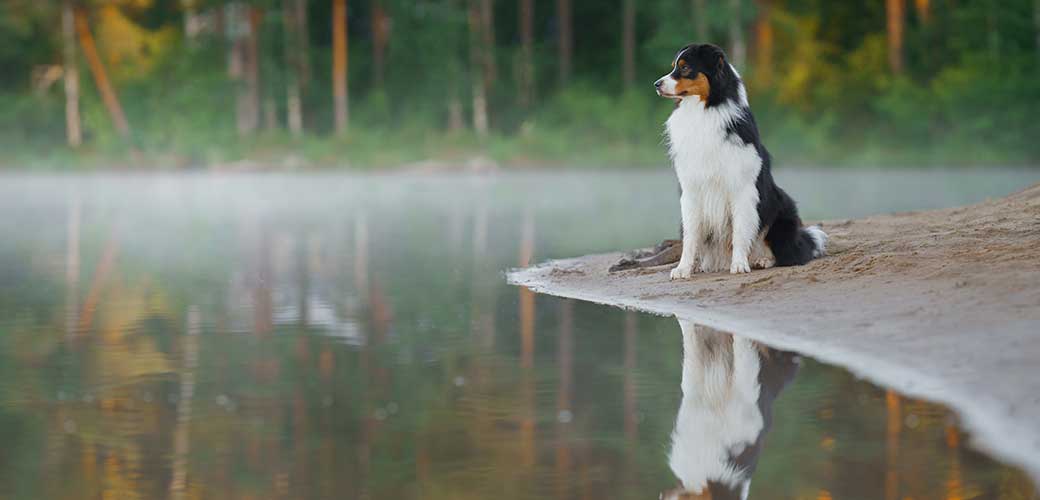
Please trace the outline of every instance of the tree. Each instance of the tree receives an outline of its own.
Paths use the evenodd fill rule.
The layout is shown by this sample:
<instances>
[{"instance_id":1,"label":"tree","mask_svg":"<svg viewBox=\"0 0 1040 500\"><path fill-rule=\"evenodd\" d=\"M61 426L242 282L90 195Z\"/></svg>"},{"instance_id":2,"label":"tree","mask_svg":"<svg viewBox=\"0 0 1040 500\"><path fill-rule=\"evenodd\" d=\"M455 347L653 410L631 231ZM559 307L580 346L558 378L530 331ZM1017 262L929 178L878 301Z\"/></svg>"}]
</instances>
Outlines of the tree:
<instances>
[{"instance_id":1,"label":"tree","mask_svg":"<svg viewBox=\"0 0 1040 500\"><path fill-rule=\"evenodd\" d=\"M1036 48L1037 58L1040 59L1040 0L1034 0L1034 20L1036 43Z\"/></svg>"},{"instance_id":2,"label":"tree","mask_svg":"<svg viewBox=\"0 0 1040 500\"><path fill-rule=\"evenodd\" d=\"M557 0L558 44L558 55L559 85L562 87L567 85L570 81L572 69L573 47L571 0Z\"/></svg>"},{"instance_id":3,"label":"tree","mask_svg":"<svg viewBox=\"0 0 1040 500\"><path fill-rule=\"evenodd\" d=\"M693 14L693 21L695 29L695 37L699 41L707 41L709 37L707 19L707 9L705 4L705 0L691 0L691 11Z\"/></svg>"},{"instance_id":4,"label":"tree","mask_svg":"<svg viewBox=\"0 0 1040 500\"><path fill-rule=\"evenodd\" d=\"M349 124L349 99L347 82L348 62L347 16L347 0L333 0L333 11L332 15L333 31L333 83L335 127L337 134L346 134Z\"/></svg>"},{"instance_id":5,"label":"tree","mask_svg":"<svg viewBox=\"0 0 1040 500\"><path fill-rule=\"evenodd\" d=\"M739 70L743 70L746 62L746 44L742 17L743 11L741 4L741 0L730 0L729 26L730 44L730 62Z\"/></svg>"},{"instance_id":6,"label":"tree","mask_svg":"<svg viewBox=\"0 0 1040 500\"><path fill-rule=\"evenodd\" d=\"M904 0L886 0L888 62L891 70L895 74L902 74L904 67L904 58L903 54L904 36Z\"/></svg>"},{"instance_id":7,"label":"tree","mask_svg":"<svg viewBox=\"0 0 1040 500\"><path fill-rule=\"evenodd\" d=\"M918 16L923 24L928 24L931 19L931 15L930 0L915 0L915 6Z\"/></svg>"},{"instance_id":8,"label":"tree","mask_svg":"<svg viewBox=\"0 0 1040 500\"><path fill-rule=\"evenodd\" d=\"M772 10L772 0L758 0L758 16L755 29L756 35L755 61L756 71L756 84L766 87L772 80L774 36L773 27L771 18Z\"/></svg>"},{"instance_id":9,"label":"tree","mask_svg":"<svg viewBox=\"0 0 1040 500\"><path fill-rule=\"evenodd\" d=\"M116 130L123 139L128 140L130 135L130 129L129 124L121 104L96 47L93 36L90 30L86 12L77 8L74 12L74 22L82 50L87 61L105 106Z\"/></svg>"},{"instance_id":10,"label":"tree","mask_svg":"<svg viewBox=\"0 0 1040 500\"><path fill-rule=\"evenodd\" d=\"M385 52L389 41L390 31L390 20L385 11L382 0L373 0L372 16L371 20L373 41L373 86L378 89L382 88L384 83L385 68Z\"/></svg>"},{"instance_id":11,"label":"tree","mask_svg":"<svg viewBox=\"0 0 1040 500\"><path fill-rule=\"evenodd\" d=\"M470 69L472 84L472 102L473 124L474 130L478 136L485 137L488 133L489 125L487 103L487 95L493 68L489 67L490 54L491 48L486 44L481 43L485 37L482 11L485 6L484 0L468 0L468 19L469 37Z\"/></svg>"},{"instance_id":12,"label":"tree","mask_svg":"<svg viewBox=\"0 0 1040 500\"><path fill-rule=\"evenodd\" d=\"M262 14L258 8L240 1L234 1L225 6L224 19L227 24L226 31L229 41L228 73L232 80L237 82L236 99L236 124L239 135L244 137L255 133L260 124L259 38L259 30Z\"/></svg>"},{"instance_id":13,"label":"tree","mask_svg":"<svg viewBox=\"0 0 1040 500\"><path fill-rule=\"evenodd\" d=\"M519 28L521 40L520 59L518 75L519 103L521 108L526 109L531 106L534 96L534 65L533 61L534 23L534 9L533 0L519 0Z\"/></svg>"},{"instance_id":14,"label":"tree","mask_svg":"<svg viewBox=\"0 0 1040 500\"><path fill-rule=\"evenodd\" d=\"M635 0L623 0L622 16L623 72L623 83L626 88L631 87L635 78Z\"/></svg>"},{"instance_id":15,"label":"tree","mask_svg":"<svg viewBox=\"0 0 1040 500\"><path fill-rule=\"evenodd\" d=\"M77 148L82 144L82 135L79 105L79 75L76 54L75 13L71 0L64 0L62 8L63 60L63 70L65 98L66 132L67 142L70 147Z\"/></svg>"},{"instance_id":16,"label":"tree","mask_svg":"<svg viewBox=\"0 0 1040 500\"><path fill-rule=\"evenodd\" d=\"M484 69L487 74L486 80L489 87L492 86L497 78L497 61L495 57L495 39L496 41L494 26L494 3L490 0L480 0L480 17L482 44L484 48L483 53L483 59Z\"/></svg>"},{"instance_id":17,"label":"tree","mask_svg":"<svg viewBox=\"0 0 1040 500\"><path fill-rule=\"evenodd\" d=\"M283 19L285 39L284 45L287 80L286 88L287 94L287 116L288 128L293 136L302 136L303 126L302 91L306 42L303 31L306 22L305 18L301 19L305 12L305 8L300 10L300 0L283 0Z\"/></svg>"}]
</instances>

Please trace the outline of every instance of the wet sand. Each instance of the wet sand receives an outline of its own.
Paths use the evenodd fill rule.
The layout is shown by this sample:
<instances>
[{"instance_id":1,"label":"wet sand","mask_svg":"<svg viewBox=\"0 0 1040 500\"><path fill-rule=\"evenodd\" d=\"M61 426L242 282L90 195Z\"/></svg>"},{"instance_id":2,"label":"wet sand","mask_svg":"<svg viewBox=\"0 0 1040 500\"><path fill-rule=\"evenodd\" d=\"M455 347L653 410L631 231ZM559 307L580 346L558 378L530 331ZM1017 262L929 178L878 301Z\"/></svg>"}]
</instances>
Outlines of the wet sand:
<instances>
[{"instance_id":1,"label":"wet sand","mask_svg":"<svg viewBox=\"0 0 1040 500\"><path fill-rule=\"evenodd\" d=\"M684 282L669 281L670 266L611 274L606 271L622 254L603 254L556 261L509 273L510 282L544 293L679 317L749 337L778 348L795 350L844 367L873 381L914 396L946 403L960 412L977 445L1025 468L1040 480L1040 184L1010 196L970 206L935 211L903 213L821 223L830 238L828 256L801 267L758 270L746 275L699 274Z\"/></svg>"}]
</instances>

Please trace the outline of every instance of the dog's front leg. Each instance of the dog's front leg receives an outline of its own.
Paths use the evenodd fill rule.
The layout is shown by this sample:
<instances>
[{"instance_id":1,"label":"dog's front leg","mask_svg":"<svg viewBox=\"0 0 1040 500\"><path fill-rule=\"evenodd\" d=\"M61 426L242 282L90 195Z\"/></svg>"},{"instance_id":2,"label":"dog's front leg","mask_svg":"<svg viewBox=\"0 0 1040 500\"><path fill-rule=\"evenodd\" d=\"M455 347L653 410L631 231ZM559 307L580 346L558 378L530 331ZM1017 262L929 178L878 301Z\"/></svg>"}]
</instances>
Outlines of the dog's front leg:
<instances>
[{"instance_id":1,"label":"dog's front leg","mask_svg":"<svg viewBox=\"0 0 1040 500\"><path fill-rule=\"evenodd\" d=\"M734 274L750 272L751 268L749 261L749 256L752 245L757 236L759 223L757 208L758 200L758 191L753 185L751 188L743 190L734 199L730 208L733 216L732 253L730 272Z\"/></svg>"},{"instance_id":2,"label":"dog's front leg","mask_svg":"<svg viewBox=\"0 0 1040 500\"><path fill-rule=\"evenodd\" d=\"M671 279L686 279L691 277L694 272L694 266L696 261L698 240L701 236L701 226L700 215L695 205L692 194L687 189L683 189L680 199L682 226L682 252L678 266L671 271Z\"/></svg>"}]
</instances>

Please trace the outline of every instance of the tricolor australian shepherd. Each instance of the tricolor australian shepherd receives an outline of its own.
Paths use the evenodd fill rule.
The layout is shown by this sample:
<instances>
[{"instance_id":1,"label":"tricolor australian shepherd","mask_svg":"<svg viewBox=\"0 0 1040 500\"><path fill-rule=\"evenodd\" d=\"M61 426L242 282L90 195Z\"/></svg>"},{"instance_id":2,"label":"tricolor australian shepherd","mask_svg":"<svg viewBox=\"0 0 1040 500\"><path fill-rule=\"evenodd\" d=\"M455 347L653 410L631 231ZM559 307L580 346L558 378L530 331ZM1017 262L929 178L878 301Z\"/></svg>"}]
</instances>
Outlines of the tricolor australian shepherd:
<instances>
[{"instance_id":1,"label":"tricolor australian shepherd","mask_svg":"<svg viewBox=\"0 0 1040 500\"><path fill-rule=\"evenodd\" d=\"M800 358L792 353L775 350L752 341L680 320L683 338L682 398L673 433L669 464L679 483L676 489L661 493L662 500L747 500L752 476L764 447L765 438L771 426L774 401L795 376L800 365Z\"/></svg>"},{"instance_id":2,"label":"tricolor australian shepherd","mask_svg":"<svg viewBox=\"0 0 1040 500\"><path fill-rule=\"evenodd\" d=\"M666 264L679 255L679 264L671 273L672 279L686 279L697 271L711 272L728 270L732 273L747 273L753 268L800 265L824 254L827 235L817 227L803 228L794 200L774 183L770 155L761 142L755 119L750 110L745 87L737 71L729 64L723 51L715 45L691 44L681 49L675 57L672 71L654 83L659 95L676 101L676 106L666 123L669 151L681 188L680 200L682 224L681 253L678 242L658 246L657 254L620 262L613 270Z\"/></svg>"}]
</instances>

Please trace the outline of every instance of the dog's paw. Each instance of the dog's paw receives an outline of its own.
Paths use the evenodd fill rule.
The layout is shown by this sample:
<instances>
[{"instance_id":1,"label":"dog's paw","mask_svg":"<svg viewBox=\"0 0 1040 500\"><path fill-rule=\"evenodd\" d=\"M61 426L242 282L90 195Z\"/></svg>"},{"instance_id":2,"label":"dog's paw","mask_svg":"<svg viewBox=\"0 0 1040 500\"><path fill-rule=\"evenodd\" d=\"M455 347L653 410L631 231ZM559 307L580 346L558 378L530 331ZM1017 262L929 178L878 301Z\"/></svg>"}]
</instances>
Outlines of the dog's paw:
<instances>
[{"instance_id":1,"label":"dog's paw","mask_svg":"<svg viewBox=\"0 0 1040 500\"><path fill-rule=\"evenodd\" d=\"M744 260L735 260L731 263L730 270L730 274L738 274L749 273L751 270L751 266L745 258Z\"/></svg>"},{"instance_id":2,"label":"dog's paw","mask_svg":"<svg viewBox=\"0 0 1040 500\"><path fill-rule=\"evenodd\" d=\"M670 276L672 280L676 280L689 279L694 273L694 266L690 264L681 264L672 270Z\"/></svg>"},{"instance_id":3,"label":"dog's paw","mask_svg":"<svg viewBox=\"0 0 1040 500\"><path fill-rule=\"evenodd\" d=\"M771 268L775 266L775 260L767 257L756 259L751 262L752 269L766 269Z\"/></svg>"}]
</instances>

